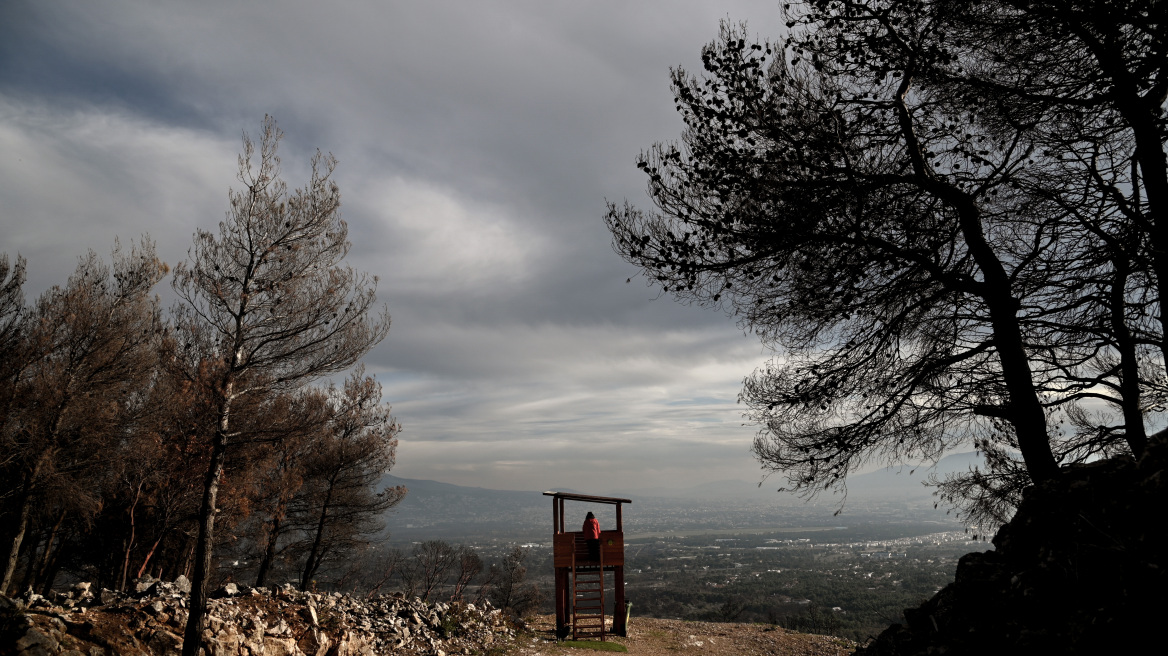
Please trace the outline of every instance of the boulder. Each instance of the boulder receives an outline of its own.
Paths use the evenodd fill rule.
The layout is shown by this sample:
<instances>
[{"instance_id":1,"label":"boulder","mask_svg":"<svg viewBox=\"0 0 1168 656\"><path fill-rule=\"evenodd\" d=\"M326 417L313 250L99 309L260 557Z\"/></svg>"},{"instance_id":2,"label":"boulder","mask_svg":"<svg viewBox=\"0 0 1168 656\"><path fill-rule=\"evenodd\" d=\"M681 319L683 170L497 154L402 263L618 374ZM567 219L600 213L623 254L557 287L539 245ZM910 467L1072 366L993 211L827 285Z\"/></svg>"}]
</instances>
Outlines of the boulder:
<instances>
[{"instance_id":1,"label":"boulder","mask_svg":"<svg viewBox=\"0 0 1168 656\"><path fill-rule=\"evenodd\" d=\"M29 627L21 638L17 640L14 646L16 653L22 656L49 656L57 653L60 649L60 643L48 633L37 628Z\"/></svg>"},{"instance_id":2,"label":"boulder","mask_svg":"<svg viewBox=\"0 0 1168 656\"><path fill-rule=\"evenodd\" d=\"M191 583L188 578L183 575L179 575L174 581L173 584L177 591L185 594L189 594L191 590Z\"/></svg>"},{"instance_id":3,"label":"boulder","mask_svg":"<svg viewBox=\"0 0 1168 656\"><path fill-rule=\"evenodd\" d=\"M237 596L241 593L237 584L232 582L230 582L225 584L212 593L211 598L225 598Z\"/></svg>"},{"instance_id":4,"label":"boulder","mask_svg":"<svg viewBox=\"0 0 1168 656\"><path fill-rule=\"evenodd\" d=\"M1146 601L1161 598L1168 581L1168 553L1162 548L1155 520L1168 504L1168 443L1161 434L1151 439L1141 460L1122 457L1062 469L1060 480L1027 489L1015 516L993 537L994 551L968 554L960 559L954 581L918 608L905 610L905 624L894 624L855 654L866 656L933 654L1051 653L1067 656L1141 652L1141 645L1154 644L1162 605Z\"/></svg>"},{"instance_id":5,"label":"boulder","mask_svg":"<svg viewBox=\"0 0 1168 656\"><path fill-rule=\"evenodd\" d=\"M156 654L160 656L174 654L181 654L182 646L182 637L165 629L160 629L153 632L145 642L153 654Z\"/></svg>"},{"instance_id":6,"label":"boulder","mask_svg":"<svg viewBox=\"0 0 1168 656\"><path fill-rule=\"evenodd\" d=\"M295 641L291 638L285 638L266 636L263 641L264 651L264 656L304 656L304 652L301 651Z\"/></svg>"}]
</instances>

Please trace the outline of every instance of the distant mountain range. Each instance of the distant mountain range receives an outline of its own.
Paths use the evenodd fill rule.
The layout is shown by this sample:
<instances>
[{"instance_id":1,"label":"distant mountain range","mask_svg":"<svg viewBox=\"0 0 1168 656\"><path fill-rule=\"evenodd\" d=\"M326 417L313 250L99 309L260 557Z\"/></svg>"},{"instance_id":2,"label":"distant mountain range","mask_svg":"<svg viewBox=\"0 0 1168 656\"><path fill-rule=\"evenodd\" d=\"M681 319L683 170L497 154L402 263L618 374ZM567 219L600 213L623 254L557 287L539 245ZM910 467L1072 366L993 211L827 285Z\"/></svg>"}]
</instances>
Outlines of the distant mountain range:
<instances>
[{"instance_id":1,"label":"distant mountain range","mask_svg":"<svg viewBox=\"0 0 1168 656\"><path fill-rule=\"evenodd\" d=\"M976 466L984 467L984 458L976 452L966 452L946 456L933 466L905 465L886 467L874 472L848 477L848 494L860 497L890 497L895 496L907 498L922 497L931 498L933 489L924 485L932 474L940 479L949 474L965 472Z\"/></svg>"},{"instance_id":2,"label":"distant mountain range","mask_svg":"<svg viewBox=\"0 0 1168 656\"><path fill-rule=\"evenodd\" d=\"M551 526L551 501L539 491L500 490L462 486L430 480L408 479L387 475L382 479L382 485L403 485L410 491L388 519L392 535L401 540L440 538L451 540L484 539L515 540L524 536L545 537ZM791 495L779 495L774 490L782 483L778 480L763 485L741 480L722 480L685 487L656 487L583 491L587 493L633 499L638 514L644 516L671 517L701 500L709 513L719 514L717 508L738 510L748 513L753 509L786 507L806 512L811 508L831 506L840 502L838 497L827 495L811 505ZM905 508L933 509L932 489L922 484L932 474L940 476L969 469L983 461L975 452L949 455L932 467L895 466L848 477L848 504L855 508L858 504L895 502Z\"/></svg>"}]
</instances>

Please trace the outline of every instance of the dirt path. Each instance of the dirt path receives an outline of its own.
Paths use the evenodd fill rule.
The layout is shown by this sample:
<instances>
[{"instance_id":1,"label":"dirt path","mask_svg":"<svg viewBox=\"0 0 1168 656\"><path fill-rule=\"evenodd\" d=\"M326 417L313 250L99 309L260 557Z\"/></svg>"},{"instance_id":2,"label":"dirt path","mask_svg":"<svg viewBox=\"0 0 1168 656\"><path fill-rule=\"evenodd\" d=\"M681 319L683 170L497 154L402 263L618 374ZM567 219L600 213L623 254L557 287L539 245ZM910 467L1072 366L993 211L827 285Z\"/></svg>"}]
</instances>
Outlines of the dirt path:
<instances>
[{"instance_id":1,"label":"dirt path","mask_svg":"<svg viewBox=\"0 0 1168 656\"><path fill-rule=\"evenodd\" d=\"M643 618L634 618L630 621L628 637L609 637L608 640L627 646L629 654L641 656L676 656L680 654L717 654L755 656L841 656L852 653L856 644L842 638L797 633L767 625L697 622ZM534 634L520 639L515 648L507 652L509 656L580 656L595 652L563 646L554 640L554 616L536 616L530 623Z\"/></svg>"}]
</instances>

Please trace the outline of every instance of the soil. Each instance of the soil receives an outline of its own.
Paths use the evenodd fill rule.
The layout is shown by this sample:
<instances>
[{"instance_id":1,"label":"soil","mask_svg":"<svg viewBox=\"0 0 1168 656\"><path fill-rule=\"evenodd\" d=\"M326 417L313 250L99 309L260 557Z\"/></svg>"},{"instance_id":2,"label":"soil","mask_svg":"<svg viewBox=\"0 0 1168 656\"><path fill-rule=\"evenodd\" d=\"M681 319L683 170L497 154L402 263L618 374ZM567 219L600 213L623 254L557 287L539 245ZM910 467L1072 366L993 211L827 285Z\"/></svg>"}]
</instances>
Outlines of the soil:
<instances>
[{"instance_id":1,"label":"soil","mask_svg":"<svg viewBox=\"0 0 1168 656\"><path fill-rule=\"evenodd\" d=\"M840 656L851 653L857 646L854 642L837 637L797 633L769 625L755 624L699 622L635 617L629 620L628 637L608 636L606 640L626 646L629 654L641 656L677 656L681 654L718 654L752 656ZM580 656L591 651L566 646L556 641L554 631L554 615L540 615L528 620L530 634L520 636L513 647L507 650L507 656Z\"/></svg>"}]
</instances>

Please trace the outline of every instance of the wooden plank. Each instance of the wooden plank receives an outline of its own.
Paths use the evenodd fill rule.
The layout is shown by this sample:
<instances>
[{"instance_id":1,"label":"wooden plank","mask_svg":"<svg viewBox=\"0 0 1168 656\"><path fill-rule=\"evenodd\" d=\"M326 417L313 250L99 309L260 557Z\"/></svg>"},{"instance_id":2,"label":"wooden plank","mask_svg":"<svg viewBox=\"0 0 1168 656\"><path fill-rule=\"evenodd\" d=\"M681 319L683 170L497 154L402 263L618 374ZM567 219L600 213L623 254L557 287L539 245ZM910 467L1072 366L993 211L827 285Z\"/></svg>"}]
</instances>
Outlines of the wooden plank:
<instances>
[{"instance_id":1,"label":"wooden plank","mask_svg":"<svg viewBox=\"0 0 1168 656\"><path fill-rule=\"evenodd\" d=\"M615 504L627 503L631 504L633 500L621 498L597 496L563 492L546 491L543 495L557 498L598 503Z\"/></svg>"},{"instance_id":2,"label":"wooden plank","mask_svg":"<svg viewBox=\"0 0 1168 656\"><path fill-rule=\"evenodd\" d=\"M571 567L573 554L578 561L585 561L588 555L586 543L581 532L566 532L553 535L553 567ZM600 535L601 550L605 566L624 566L624 548L623 533L619 531L602 531Z\"/></svg>"},{"instance_id":3,"label":"wooden plank","mask_svg":"<svg viewBox=\"0 0 1168 656\"><path fill-rule=\"evenodd\" d=\"M573 558L575 551L575 534L562 532L553 536L554 561L553 566L557 568L570 568L573 562Z\"/></svg>"},{"instance_id":4,"label":"wooden plank","mask_svg":"<svg viewBox=\"0 0 1168 656\"><path fill-rule=\"evenodd\" d=\"M623 532L619 531L602 531L600 537L602 556L605 565L619 566L623 566L624 562L624 551Z\"/></svg>"}]
</instances>

